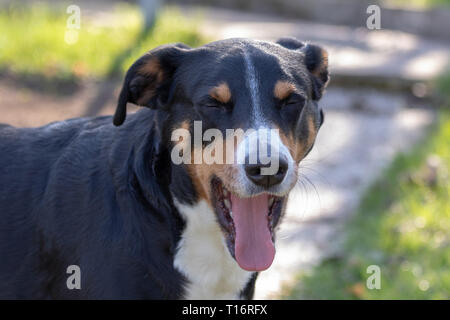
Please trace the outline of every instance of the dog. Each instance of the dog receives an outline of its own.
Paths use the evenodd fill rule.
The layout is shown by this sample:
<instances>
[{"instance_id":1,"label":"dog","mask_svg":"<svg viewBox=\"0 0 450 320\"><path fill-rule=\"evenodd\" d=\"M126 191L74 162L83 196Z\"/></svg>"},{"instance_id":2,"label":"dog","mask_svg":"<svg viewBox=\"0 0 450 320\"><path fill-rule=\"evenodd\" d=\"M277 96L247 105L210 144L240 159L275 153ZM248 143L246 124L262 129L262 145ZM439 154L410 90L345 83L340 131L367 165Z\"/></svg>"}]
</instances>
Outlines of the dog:
<instances>
[{"instance_id":1,"label":"dog","mask_svg":"<svg viewBox=\"0 0 450 320\"><path fill-rule=\"evenodd\" d=\"M302 42L294 38L283 38L275 42L241 39L230 39L213 42L197 48L178 43L157 47L138 59L127 71L114 116L70 119L36 128L17 128L6 125L0 126L0 298L7 299L252 299L258 273L271 265L275 254L275 231L284 213L288 195L298 180L298 165L311 149L325 117L318 103L329 80L327 52L319 46ZM224 142L230 142L235 155L245 160L241 163L204 163L201 154L209 150L212 155L220 152ZM272 163L264 163L258 153L256 145L269 147L278 165L271 173L262 174ZM225 135L228 129L242 129L245 133L240 141ZM143 107L134 113L126 114L127 102ZM175 163L174 156L186 160L189 155L201 160ZM224 136L205 137L211 128ZM269 129L272 137L256 134L261 129ZM204 137L199 144L191 143L196 134ZM180 131L192 135L181 138L173 134ZM70 285L76 272L78 272L77 286Z\"/></svg>"}]
</instances>

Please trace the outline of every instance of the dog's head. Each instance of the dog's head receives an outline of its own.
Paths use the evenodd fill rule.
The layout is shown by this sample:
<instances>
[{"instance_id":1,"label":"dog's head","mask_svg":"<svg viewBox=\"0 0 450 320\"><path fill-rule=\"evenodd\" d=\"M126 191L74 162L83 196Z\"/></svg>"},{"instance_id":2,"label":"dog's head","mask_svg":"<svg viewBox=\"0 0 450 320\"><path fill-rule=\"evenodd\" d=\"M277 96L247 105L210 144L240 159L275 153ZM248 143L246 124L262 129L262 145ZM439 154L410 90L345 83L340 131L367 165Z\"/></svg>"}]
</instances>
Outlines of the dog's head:
<instances>
[{"instance_id":1,"label":"dog's head","mask_svg":"<svg viewBox=\"0 0 450 320\"><path fill-rule=\"evenodd\" d=\"M270 266L274 258L273 231L284 211L287 196L297 181L298 163L310 152L323 119L323 113L317 104L328 81L327 52L318 46L304 43L292 38L284 38L275 43L243 39L231 39L211 43L199 48L193 49L181 44L161 46L149 52L134 63L127 73L114 118L114 124L119 125L125 120L127 102L159 110L168 114L167 121L163 124L167 143L171 143L170 154L174 166L183 170L174 171L189 178L189 186L179 187L177 198L192 204L202 200L206 201L213 211L224 234L224 239L231 254L242 268L248 270L264 270Z\"/></svg>"}]
</instances>

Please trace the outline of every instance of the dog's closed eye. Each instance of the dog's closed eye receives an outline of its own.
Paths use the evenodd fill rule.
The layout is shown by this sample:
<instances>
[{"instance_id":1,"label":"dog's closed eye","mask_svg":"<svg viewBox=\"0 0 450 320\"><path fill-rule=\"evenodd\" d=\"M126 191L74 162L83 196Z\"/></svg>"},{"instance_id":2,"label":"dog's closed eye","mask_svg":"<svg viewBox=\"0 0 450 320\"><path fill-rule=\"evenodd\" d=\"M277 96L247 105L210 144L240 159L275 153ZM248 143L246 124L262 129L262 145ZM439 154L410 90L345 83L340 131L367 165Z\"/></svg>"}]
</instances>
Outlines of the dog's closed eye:
<instances>
[{"instance_id":1,"label":"dog's closed eye","mask_svg":"<svg viewBox=\"0 0 450 320\"><path fill-rule=\"evenodd\" d=\"M279 102L279 108L282 109L288 107L295 107L300 109L303 108L306 102L306 98L301 95L295 93L290 95L288 95L290 96L280 101Z\"/></svg>"},{"instance_id":2,"label":"dog's closed eye","mask_svg":"<svg viewBox=\"0 0 450 320\"><path fill-rule=\"evenodd\" d=\"M306 100L304 97L294 94L296 95L292 95L287 99L285 100L284 105L296 105L301 107L304 106Z\"/></svg>"},{"instance_id":3,"label":"dog's closed eye","mask_svg":"<svg viewBox=\"0 0 450 320\"><path fill-rule=\"evenodd\" d=\"M225 103L222 102L217 100L210 97L207 97L200 103L201 107L210 109L223 110L228 111L232 110L233 106L232 106L231 102Z\"/></svg>"}]
</instances>

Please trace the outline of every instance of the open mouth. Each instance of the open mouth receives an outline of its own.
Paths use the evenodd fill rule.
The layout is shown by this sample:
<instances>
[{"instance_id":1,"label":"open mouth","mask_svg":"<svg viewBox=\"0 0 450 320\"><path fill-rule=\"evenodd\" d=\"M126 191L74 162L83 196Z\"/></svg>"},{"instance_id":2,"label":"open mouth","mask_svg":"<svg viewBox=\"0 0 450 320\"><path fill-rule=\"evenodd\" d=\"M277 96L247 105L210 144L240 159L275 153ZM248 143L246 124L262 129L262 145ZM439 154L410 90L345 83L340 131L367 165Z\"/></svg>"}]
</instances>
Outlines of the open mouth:
<instances>
[{"instance_id":1,"label":"open mouth","mask_svg":"<svg viewBox=\"0 0 450 320\"><path fill-rule=\"evenodd\" d=\"M226 242L230 253L237 262L241 268L250 271L261 271L269 268L273 261L275 253L274 240L274 227L276 226L280 216L284 197L279 197L266 193L259 194L253 197L243 198L228 190L218 178L212 178L212 188L213 202L215 207L215 211L220 225L225 234Z\"/></svg>"}]
</instances>

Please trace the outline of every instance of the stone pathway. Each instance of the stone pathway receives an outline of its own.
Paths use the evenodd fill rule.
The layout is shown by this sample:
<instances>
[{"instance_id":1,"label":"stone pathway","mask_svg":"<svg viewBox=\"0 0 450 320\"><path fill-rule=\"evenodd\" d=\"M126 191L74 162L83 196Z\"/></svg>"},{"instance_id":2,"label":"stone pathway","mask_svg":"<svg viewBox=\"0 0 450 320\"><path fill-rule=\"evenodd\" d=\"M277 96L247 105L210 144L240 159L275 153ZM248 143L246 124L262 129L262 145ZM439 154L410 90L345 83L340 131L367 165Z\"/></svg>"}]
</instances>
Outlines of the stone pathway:
<instances>
[{"instance_id":1,"label":"stone pathway","mask_svg":"<svg viewBox=\"0 0 450 320\"><path fill-rule=\"evenodd\" d=\"M393 79L407 81L424 81L432 79L445 69L450 62L450 43L432 41L405 32L386 30L369 30L364 26L356 28L295 20L264 15L239 12L225 9L193 7L186 7L183 11L188 15L194 17L200 16L201 30L212 39L220 39L236 37L247 37L261 39L273 40L283 36L293 36L299 39L323 45L330 52L330 71L335 77L345 76L371 78Z\"/></svg>"}]
</instances>

